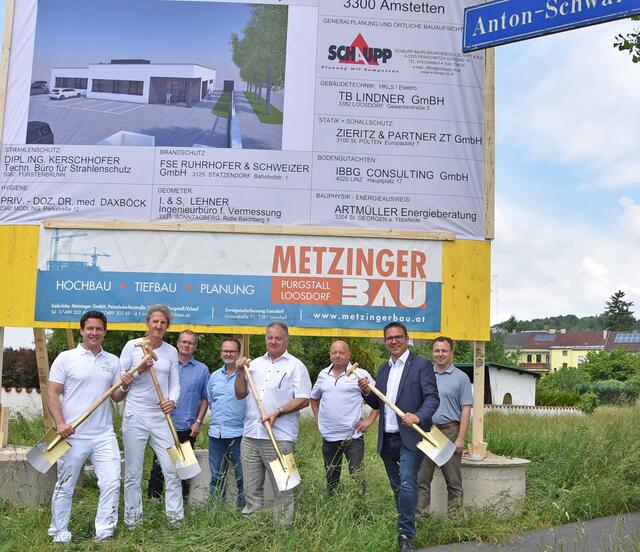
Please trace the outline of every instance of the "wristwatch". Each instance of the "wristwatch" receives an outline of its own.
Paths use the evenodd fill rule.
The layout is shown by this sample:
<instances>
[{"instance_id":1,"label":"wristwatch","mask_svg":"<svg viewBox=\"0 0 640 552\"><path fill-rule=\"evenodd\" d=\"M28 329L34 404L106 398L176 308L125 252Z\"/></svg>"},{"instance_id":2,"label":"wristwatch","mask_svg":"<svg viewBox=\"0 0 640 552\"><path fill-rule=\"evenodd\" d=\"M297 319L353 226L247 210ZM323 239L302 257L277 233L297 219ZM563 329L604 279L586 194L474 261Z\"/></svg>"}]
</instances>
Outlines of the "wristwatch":
<instances>
[{"instance_id":1,"label":"wristwatch","mask_svg":"<svg viewBox=\"0 0 640 552\"><path fill-rule=\"evenodd\" d=\"M283 413L283 411L281 407L278 407L277 409L278 417L282 415Z\"/></svg>"}]
</instances>

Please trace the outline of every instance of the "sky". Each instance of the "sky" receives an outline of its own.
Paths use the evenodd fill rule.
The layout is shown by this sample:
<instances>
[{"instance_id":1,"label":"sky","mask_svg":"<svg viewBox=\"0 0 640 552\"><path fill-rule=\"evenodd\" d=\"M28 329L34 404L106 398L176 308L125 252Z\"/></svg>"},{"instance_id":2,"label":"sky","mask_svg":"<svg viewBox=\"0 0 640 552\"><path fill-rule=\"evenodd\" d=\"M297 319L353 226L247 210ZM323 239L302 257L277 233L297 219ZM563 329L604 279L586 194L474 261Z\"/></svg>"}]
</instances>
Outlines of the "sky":
<instances>
[{"instance_id":1,"label":"sky","mask_svg":"<svg viewBox=\"0 0 640 552\"><path fill-rule=\"evenodd\" d=\"M638 101L640 86L640 64L632 64L629 54L616 51L612 45L616 35L640 27L640 22L622 20L496 47L496 206L495 239L492 246L491 322L495 324L513 315L522 320L565 314L585 316L601 313L608 298L620 288L633 303L636 317L640 317L640 108ZM31 329L6 329L5 346L29 346L33 340ZM0 0L0 10L4 11L4 0Z\"/></svg>"},{"instance_id":2,"label":"sky","mask_svg":"<svg viewBox=\"0 0 640 552\"><path fill-rule=\"evenodd\" d=\"M193 63L216 69L218 82L239 79L239 71L231 59L230 33L241 34L251 15L250 5L245 4L191 2L158 2L154 0L110 0L103 2L80 2L76 0L40 0L36 25L37 29L32 80L49 80L52 67L85 67L91 63L109 63L111 59L145 59L155 63Z\"/></svg>"}]
</instances>

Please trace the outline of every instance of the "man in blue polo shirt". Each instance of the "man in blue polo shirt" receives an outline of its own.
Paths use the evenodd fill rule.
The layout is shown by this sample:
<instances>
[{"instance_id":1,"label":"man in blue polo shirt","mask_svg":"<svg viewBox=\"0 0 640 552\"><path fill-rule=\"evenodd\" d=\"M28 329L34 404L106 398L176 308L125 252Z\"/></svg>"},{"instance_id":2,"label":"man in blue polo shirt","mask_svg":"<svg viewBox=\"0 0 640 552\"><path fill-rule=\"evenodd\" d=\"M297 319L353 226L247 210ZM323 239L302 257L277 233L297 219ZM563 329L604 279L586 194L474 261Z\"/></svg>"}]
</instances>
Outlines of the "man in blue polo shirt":
<instances>
[{"instance_id":1,"label":"man in blue polo shirt","mask_svg":"<svg viewBox=\"0 0 640 552\"><path fill-rule=\"evenodd\" d=\"M350 475L355 476L362 467L365 447L363 434L377 418L379 411L373 409L367 418L362 419L363 401L358 384L358 377L372 378L366 370L359 369L359 373L347 376L346 372L351 366L351 354L348 344L344 341L339 340L332 343L330 350L331 365L320 372L311 392L311 405L315 420L323 439L322 449L326 474L328 494L333 494L340 480L343 454L347 458ZM361 475L361 491L364 495L365 487L364 479Z\"/></svg>"},{"instance_id":2,"label":"man in blue polo shirt","mask_svg":"<svg viewBox=\"0 0 640 552\"><path fill-rule=\"evenodd\" d=\"M209 462L211 474L210 493L215 500L223 501L226 491L226 475L230 463L233 467L236 480L237 493L236 505L239 510L245 506L242 467L240 457L240 447L242 439L246 406L246 399L236 399L234 390L236 375L236 361L240 355L241 345L239 340L235 338L227 338L222 341L220 350L223 366L211 374L208 384L208 399L211 412L211 419L209 429Z\"/></svg>"},{"instance_id":3,"label":"man in blue polo shirt","mask_svg":"<svg viewBox=\"0 0 640 552\"><path fill-rule=\"evenodd\" d=\"M450 337L440 336L434 340L432 347L434 366L440 400L440 404L433 417L433 423L455 444L456 452L441 468L447 487L449 512L461 507L463 500L463 490L461 470L461 463L473 400L471 383L467 375L453 365L454 343ZM418 475L419 498L418 503L418 516L428 516L430 508L430 491L435 465L429 458L425 456Z\"/></svg>"},{"instance_id":4,"label":"man in blue polo shirt","mask_svg":"<svg viewBox=\"0 0 640 552\"><path fill-rule=\"evenodd\" d=\"M198 339L197 335L192 330L185 330L180 333L177 341L180 393L175 409L171 414L180 443L189 440L193 448L208 407L207 394L207 384L209 376L209 372L206 365L194 359L193 355L197 347ZM152 470L149 477L148 494L149 498L161 498L164 481L161 468L154 453ZM182 487L183 500L188 498L190 485L188 480L182 480Z\"/></svg>"}]
</instances>

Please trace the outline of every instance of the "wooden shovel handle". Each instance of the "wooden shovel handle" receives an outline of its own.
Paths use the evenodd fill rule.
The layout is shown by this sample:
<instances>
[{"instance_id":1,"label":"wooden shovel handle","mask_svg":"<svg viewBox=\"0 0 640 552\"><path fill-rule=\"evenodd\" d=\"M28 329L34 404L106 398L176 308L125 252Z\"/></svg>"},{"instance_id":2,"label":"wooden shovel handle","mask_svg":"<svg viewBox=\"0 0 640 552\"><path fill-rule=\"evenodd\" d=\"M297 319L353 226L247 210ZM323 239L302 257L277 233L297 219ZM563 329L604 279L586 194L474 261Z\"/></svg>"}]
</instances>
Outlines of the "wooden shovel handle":
<instances>
[{"instance_id":1,"label":"wooden shovel handle","mask_svg":"<svg viewBox=\"0 0 640 552\"><path fill-rule=\"evenodd\" d=\"M121 387L124 383L121 378L117 383L110 387L88 410L71 424L74 430L94 412L99 407L108 399L110 398L114 391ZM156 354L145 343L141 345L145 353L139 364L127 371L127 374L133 375L140 369L145 366L146 362L151 359L157 359Z\"/></svg>"},{"instance_id":2,"label":"wooden shovel handle","mask_svg":"<svg viewBox=\"0 0 640 552\"><path fill-rule=\"evenodd\" d=\"M160 402L164 402L165 399L163 393L153 366L149 367L149 372L153 382ZM165 414L166 419L176 447L180 451L181 451L179 438L176 430L172 420L170 414Z\"/></svg>"},{"instance_id":3,"label":"wooden shovel handle","mask_svg":"<svg viewBox=\"0 0 640 552\"><path fill-rule=\"evenodd\" d=\"M378 389L370 383L368 383L367 387L372 392L399 416L402 418L406 415L399 407L392 402ZM419 425L414 423L411 427L424 439L428 440L432 445L437 446L437 445L433 440ZM358 363L354 363L349 371L348 370L347 376L356 371L358 367Z\"/></svg>"},{"instance_id":4,"label":"wooden shovel handle","mask_svg":"<svg viewBox=\"0 0 640 552\"><path fill-rule=\"evenodd\" d=\"M253 379L250 373L249 366L245 366L245 374L253 395L261 417L265 417L266 415L265 409L261 398L257 392ZM286 465L282 454L277 444L271 425L269 421L264 421L263 424L268 434L270 440L280 463L284 468Z\"/></svg>"}]
</instances>

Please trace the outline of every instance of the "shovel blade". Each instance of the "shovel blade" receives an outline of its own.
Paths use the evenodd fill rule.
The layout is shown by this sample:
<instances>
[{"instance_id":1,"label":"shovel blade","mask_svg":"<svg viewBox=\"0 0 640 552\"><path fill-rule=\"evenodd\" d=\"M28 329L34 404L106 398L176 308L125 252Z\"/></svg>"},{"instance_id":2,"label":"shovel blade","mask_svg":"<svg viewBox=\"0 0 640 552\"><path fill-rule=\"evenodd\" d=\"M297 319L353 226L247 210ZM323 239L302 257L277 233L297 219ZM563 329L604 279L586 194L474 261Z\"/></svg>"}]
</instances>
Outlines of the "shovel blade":
<instances>
[{"instance_id":1,"label":"shovel blade","mask_svg":"<svg viewBox=\"0 0 640 552\"><path fill-rule=\"evenodd\" d=\"M167 449L170 457L176 468L178 476L181 480L186 480L191 479L199 474L201 471L198 461L192 448L191 443L187 441L178 446L174 446Z\"/></svg>"},{"instance_id":2,"label":"shovel blade","mask_svg":"<svg viewBox=\"0 0 640 552\"><path fill-rule=\"evenodd\" d=\"M43 437L39 443L27 453L27 460L35 470L41 473L47 473L50 468L71 448L70 444L61 439L51 448L51 443L58 439L59 435L55 428L51 428Z\"/></svg>"},{"instance_id":3,"label":"shovel blade","mask_svg":"<svg viewBox=\"0 0 640 552\"><path fill-rule=\"evenodd\" d=\"M438 467L440 467L450 460L455 452L455 445L434 425L431 430L427 434L430 438L437 446L436 446L424 438L417 444L417 448L430 458Z\"/></svg>"},{"instance_id":4,"label":"shovel blade","mask_svg":"<svg viewBox=\"0 0 640 552\"><path fill-rule=\"evenodd\" d=\"M277 485L278 491L283 492L294 488L301 483L300 475L298 470L292 453L283 455L284 467L277 458L269 463Z\"/></svg>"}]
</instances>

